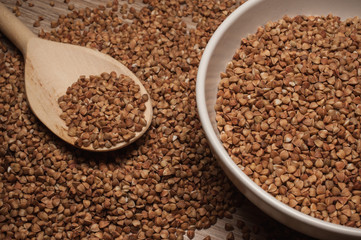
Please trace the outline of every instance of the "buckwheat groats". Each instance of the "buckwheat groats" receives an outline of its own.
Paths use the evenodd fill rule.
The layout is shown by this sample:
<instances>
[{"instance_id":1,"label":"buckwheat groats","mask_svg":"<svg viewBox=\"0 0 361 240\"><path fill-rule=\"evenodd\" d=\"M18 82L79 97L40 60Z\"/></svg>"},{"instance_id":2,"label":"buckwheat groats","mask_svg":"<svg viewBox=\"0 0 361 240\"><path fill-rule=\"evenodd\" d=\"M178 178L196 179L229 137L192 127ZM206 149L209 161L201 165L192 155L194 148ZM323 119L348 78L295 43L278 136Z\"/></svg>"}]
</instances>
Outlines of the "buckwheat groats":
<instances>
[{"instance_id":1,"label":"buckwheat groats","mask_svg":"<svg viewBox=\"0 0 361 240\"><path fill-rule=\"evenodd\" d=\"M257 184L280 201L304 213L323 220L352 227L361 227L360 215L361 211L360 199L361 195L361 96L361 20L355 17L341 22L339 17L329 15L325 17L302 16L286 17L275 22L269 22L255 33L242 40L241 45L228 65L226 71L222 74L215 108L217 112L217 122L221 140L234 162Z\"/></svg>"},{"instance_id":2,"label":"buckwheat groats","mask_svg":"<svg viewBox=\"0 0 361 240\"><path fill-rule=\"evenodd\" d=\"M124 3L113 2L108 9L103 6L93 9L75 9L67 15L60 16L53 26L58 26L50 32L40 31L40 37L95 48L119 60L136 74L151 95L154 113L150 128L143 137L125 149L110 153L87 153L67 145L45 128L32 113L26 101L23 76L23 60L19 54L9 51L1 37L0 71L0 239L182 239L186 231L210 227L226 211L233 211L236 191L217 165L210 152L197 115L195 100L195 78L200 56L214 28L236 5L231 2L221 10L215 11L207 18L201 14L202 3L198 6L196 2L168 1L161 5L158 1L147 1L147 5L138 11ZM188 29L180 17L192 15L200 20L198 29ZM126 24L120 17L127 19Z\"/></svg>"},{"instance_id":3,"label":"buckwheat groats","mask_svg":"<svg viewBox=\"0 0 361 240\"><path fill-rule=\"evenodd\" d=\"M47 25L55 27L50 31L39 31L42 38L90 47L108 54L117 59L135 73L150 94L154 112L150 127L144 136L126 148L109 153L89 153L68 145L53 134L33 115L27 103L24 86L24 64L21 55L8 49L4 37L0 38L0 240L27 239L105 239L183 239L189 229L189 236L200 240L198 229L207 228L215 223L217 219L231 217L237 206L250 206L229 181L212 156L198 118L195 97L195 85L197 69L201 55L210 37L222 20L238 6L235 1L195 1L185 0L175 1L143 0L144 7L137 9L123 1L106 3L95 8L80 9L72 0L54 0L54 8L49 5L50 1L44 4L52 9L63 7L68 12L68 4L74 4L74 9L56 19L49 20L45 14L39 29ZM283 226L257 211L262 216L260 225L268 239L309 239ZM234 238L241 235L245 239L252 239L256 233L247 220L238 225L234 217ZM24 2L23 6L34 5L30 10L37 7L38 1ZM251 214L255 214L257 209L253 206ZM194 21L186 23L185 18ZM23 7L19 6L19 11L23 12Z\"/></svg>"},{"instance_id":4,"label":"buckwheat groats","mask_svg":"<svg viewBox=\"0 0 361 240\"><path fill-rule=\"evenodd\" d=\"M123 142L128 142L136 136L136 133L141 132L147 123L144 116L144 112L146 108L145 104L150 97L146 94L140 94L140 86L135 83L131 78L122 74L118 76L114 71L110 73L103 73L99 76L81 76L78 80L67 89L66 94L62 96L58 99L58 103L63 112L60 117L65 121L68 128L68 135L72 137L76 137L75 145L80 147L83 146L87 147L90 146L94 149L101 147L105 147L109 148Z\"/></svg>"}]
</instances>

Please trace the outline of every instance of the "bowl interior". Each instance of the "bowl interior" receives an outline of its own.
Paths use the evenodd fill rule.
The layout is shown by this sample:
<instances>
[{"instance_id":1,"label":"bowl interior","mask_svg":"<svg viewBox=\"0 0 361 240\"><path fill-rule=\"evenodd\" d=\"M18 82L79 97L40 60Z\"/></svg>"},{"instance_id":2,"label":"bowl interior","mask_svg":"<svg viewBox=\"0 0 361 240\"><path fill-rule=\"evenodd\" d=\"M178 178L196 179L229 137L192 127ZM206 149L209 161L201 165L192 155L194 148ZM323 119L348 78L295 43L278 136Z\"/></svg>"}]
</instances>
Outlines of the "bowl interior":
<instances>
[{"instance_id":1,"label":"bowl interior","mask_svg":"<svg viewBox=\"0 0 361 240\"><path fill-rule=\"evenodd\" d=\"M288 226L315 237L333 239L340 239L339 237L357 238L361 239L361 230L329 223L313 218L287 206L274 198L259 187L242 172L233 162L222 145L217 128L217 124L215 118L216 114L214 109L218 85L220 78L220 73L225 70L227 63L231 60L233 55L240 45L240 40L250 34L256 32L258 27L263 25L269 21L274 21L279 19L286 15L290 16L303 15L324 16L330 14L341 17L342 21L350 17L361 16L361 1L357 0L306 0L300 1L278 0L249 0L227 18L220 26L214 34L208 44L203 54L198 71L197 82L197 102L200 119L213 152L219 161L226 173L239 189L254 203L267 213Z\"/></svg>"}]
</instances>

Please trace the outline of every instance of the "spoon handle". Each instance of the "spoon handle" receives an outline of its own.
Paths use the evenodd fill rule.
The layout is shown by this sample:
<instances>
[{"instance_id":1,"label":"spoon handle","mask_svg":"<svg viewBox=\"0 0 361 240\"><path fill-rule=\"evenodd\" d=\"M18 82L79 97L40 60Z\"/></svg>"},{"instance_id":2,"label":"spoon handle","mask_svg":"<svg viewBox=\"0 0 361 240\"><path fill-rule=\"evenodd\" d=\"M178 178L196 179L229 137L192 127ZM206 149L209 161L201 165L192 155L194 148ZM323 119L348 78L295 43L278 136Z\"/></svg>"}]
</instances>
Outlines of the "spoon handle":
<instances>
[{"instance_id":1,"label":"spoon handle","mask_svg":"<svg viewBox=\"0 0 361 240\"><path fill-rule=\"evenodd\" d=\"M17 17L13 14L1 3L0 4L0 31L9 38L9 40L24 54L22 55L26 55L28 41L32 38L36 37Z\"/></svg>"}]
</instances>

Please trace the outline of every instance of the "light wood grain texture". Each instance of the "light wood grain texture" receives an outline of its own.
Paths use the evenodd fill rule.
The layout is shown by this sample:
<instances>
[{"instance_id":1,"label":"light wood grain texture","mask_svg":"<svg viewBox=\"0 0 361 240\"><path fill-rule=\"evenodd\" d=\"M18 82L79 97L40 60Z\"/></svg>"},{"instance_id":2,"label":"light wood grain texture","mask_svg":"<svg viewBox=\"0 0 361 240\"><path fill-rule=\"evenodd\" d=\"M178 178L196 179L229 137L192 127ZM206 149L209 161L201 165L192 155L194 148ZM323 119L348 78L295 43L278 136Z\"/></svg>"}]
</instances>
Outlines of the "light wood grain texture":
<instances>
[{"instance_id":1,"label":"light wood grain texture","mask_svg":"<svg viewBox=\"0 0 361 240\"><path fill-rule=\"evenodd\" d=\"M28 101L31 108L35 115L54 133L62 139L70 144L74 145L76 138L68 135L68 128L60 117L61 111L57 101L59 97L65 94L68 87L75 83L81 75L87 76L94 75L99 75L104 72L110 72L115 71L118 75L123 74L129 76L135 83L139 85L141 94L148 94L146 90L138 78L126 67L118 61L107 55L95 50L84 47L50 41L38 38L21 23L13 14L9 12L5 6L0 3L0 30L20 49L24 56L25 60L25 88ZM101 152L119 149L128 145L141 137L150 125L153 113L151 100L146 101L145 119L148 123L140 132L136 132L134 137L128 141L119 143L109 148L104 147L93 149L91 145L87 147L81 146L82 149Z\"/></svg>"},{"instance_id":2,"label":"light wood grain texture","mask_svg":"<svg viewBox=\"0 0 361 240\"><path fill-rule=\"evenodd\" d=\"M219 219L215 225L208 229L198 230L196 231L195 240L201 240L208 236L210 236L212 240L225 240L228 233L224 228L225 223L231 223L235 228L233 232L235 239L243 239L241 230L236 227L236 221L240 219L250 228L261 225L268 222L272 222L281 229L285 227L280 224L275 224L274 220L262 213L258 208L248 201L246 201L237 208L237 212L233 215L233 219L226 219L228 218ZM29 7L26 1L21 7L19 7L21 14L19 18L33 33L38 34L41 28L45 31L51 31L50 22L56 20L60 14L66 14L70 12L63 0L52 0L55 4L53 8L50 5L50 0L38 0L34 1L28 0L28 2L33 2L35 7ZM107 0L71 0L71 3L75 5L75 9L86 7L95 7L101 4L106 4ZM261 232L257 234L251 234L251 239L265 239L265 237L268 233L261 230ZM39 28L34 28L33 23L37 20L39 16L45 17ZM15 6L15 0L0 0L3 3L10 8ZM130 4L136 9L139 9L145 5L140 0L136 0L134 4ZM194 27L189 19L185 19L189 27ZM127 1L119 1L120 4L127 3ZM184 239L188 239L186 235Z\"/></svg>"},{"instance_id":3,"label":"light wood grain texture","mask_svg":"<svg viewBox=\"0 0 361 240\"><path fill-rule=\"evenodd\" d=\"M25 25L21 23L21 21L17 18L8 10L6 6L5 6L0 3L0 29L2 33L6 35L19 50L24 54L27 52L27 44L29 40L36 37Z\"/></svg>"}]
</instances>

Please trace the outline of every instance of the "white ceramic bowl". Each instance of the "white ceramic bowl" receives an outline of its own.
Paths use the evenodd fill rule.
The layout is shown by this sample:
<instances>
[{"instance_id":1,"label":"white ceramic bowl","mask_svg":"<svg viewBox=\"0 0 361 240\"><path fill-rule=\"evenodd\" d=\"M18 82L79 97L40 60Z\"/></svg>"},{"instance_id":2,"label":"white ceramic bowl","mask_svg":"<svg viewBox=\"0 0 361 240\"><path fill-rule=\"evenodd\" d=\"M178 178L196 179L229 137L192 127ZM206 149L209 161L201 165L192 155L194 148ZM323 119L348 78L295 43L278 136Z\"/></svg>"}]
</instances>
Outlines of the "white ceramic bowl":
<instances>
[{"instance_id":1,"label":"white ceramic bowl","mask_svg":"<svg viewBox=\"0 0 361 240\"><path fill-rule=\"evenodd\" d=\"M361 16L361 0L356 0L249 0L232 13L218 28L210 40L203 54L198 71L196 91L198 111L202 125L211 148L220 165L228 176L238 188L248 199L265 212L280 222L296 230L311 236L321 239L335 239L339 240L348 239L361 239L361 229L358 229L334 224L311 217L296 210L277 200L272 196L264 191L242 172L232 160L222 145L216 126L214 106L216 101L216 96L218 84L220 80L220 73L225 70L226 63L231 60L234 53L239 47L241 38L246 37L248 34L255 33L258 27L263 25L270 20L277 20L286 15L291 16L302 15L324 16L330 13L343 19L356 16Z\"/></svg>"}]
</instances>

